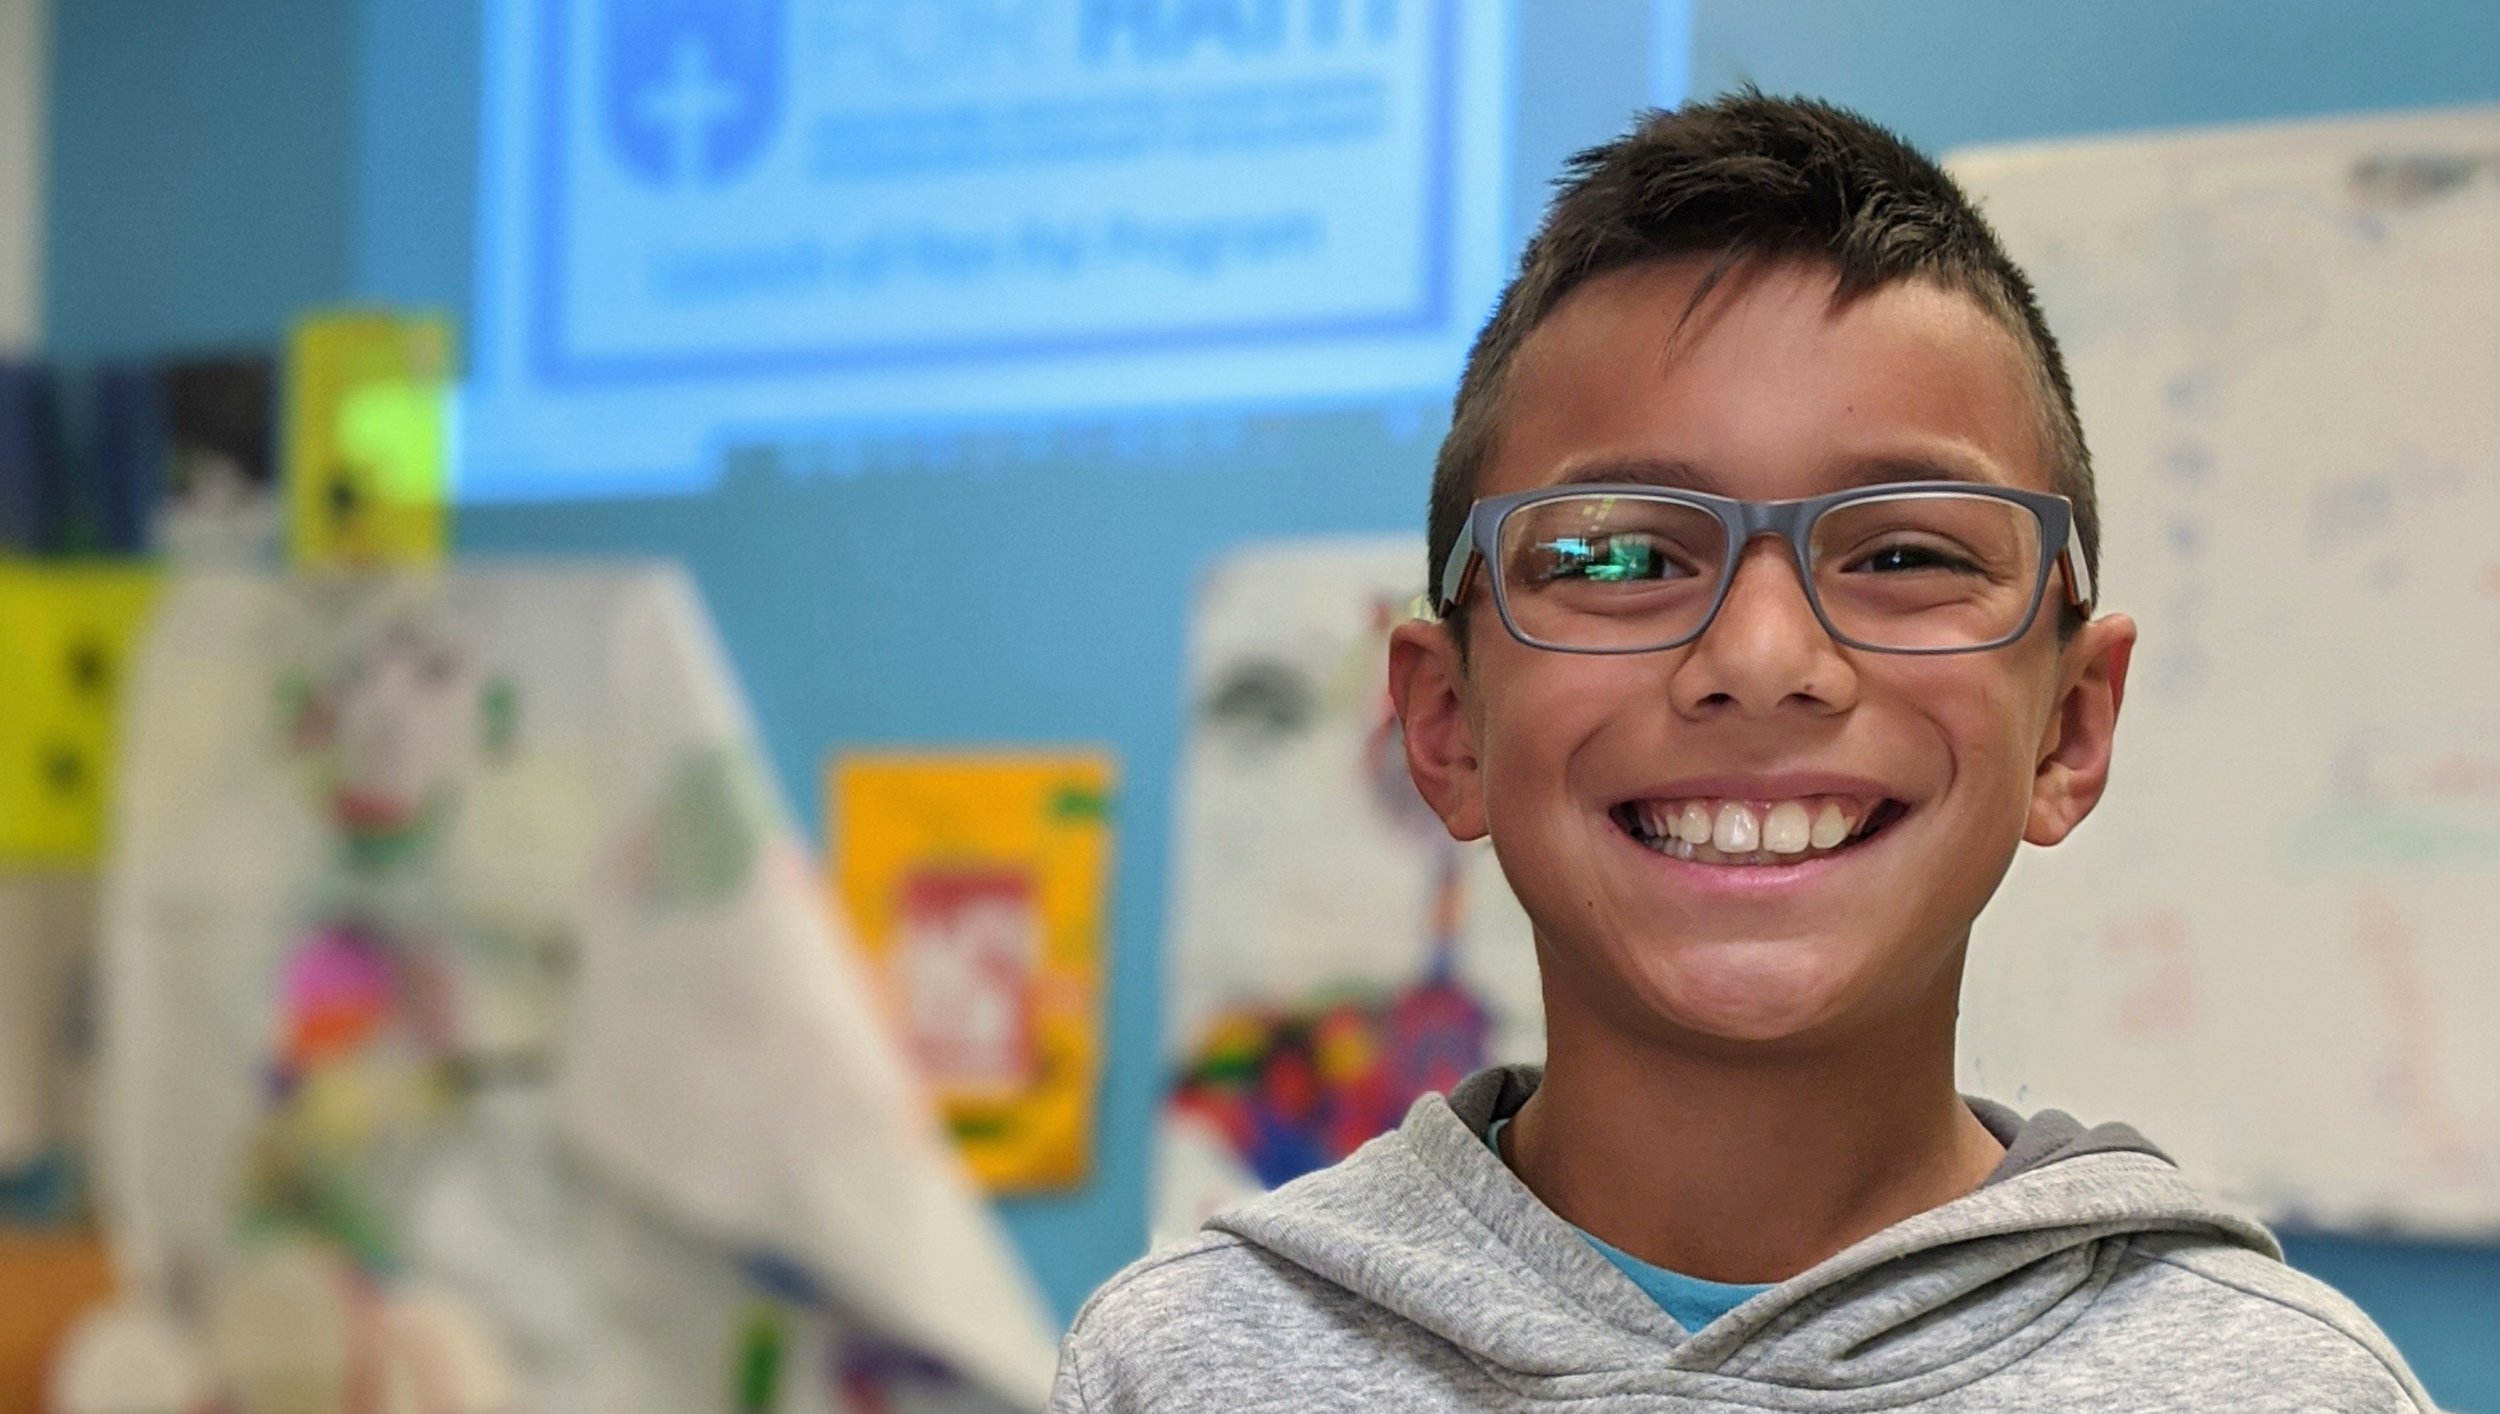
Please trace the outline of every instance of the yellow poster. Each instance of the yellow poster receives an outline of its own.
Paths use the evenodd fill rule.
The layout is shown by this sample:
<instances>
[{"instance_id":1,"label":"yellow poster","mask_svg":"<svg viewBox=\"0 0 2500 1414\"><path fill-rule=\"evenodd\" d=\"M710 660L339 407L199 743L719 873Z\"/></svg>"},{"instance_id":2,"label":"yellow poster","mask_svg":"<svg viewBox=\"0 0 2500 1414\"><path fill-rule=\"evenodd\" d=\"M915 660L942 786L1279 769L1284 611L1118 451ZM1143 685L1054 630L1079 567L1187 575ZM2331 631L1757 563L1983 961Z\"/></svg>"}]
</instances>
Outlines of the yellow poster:
<instances>
[{"instance_id":1,"label":"yellow poster","mask_svg":"<svg viewBox=\"0 0 2500 1414\"><path fill-rule=\"evenodd\" d=\"M90 863L100 849L110 808L117 718L124 684L155 592L155 577L145 570L121 565L38 566L0 561L0 865L54 865Z\"/></svg>"},{"instance_id":2,"label":"yellow poster","mask_svg":"<svg viewBox=\"0 0 2500 1414\"><path fill-rule=\"evenodd\" d=\"M327 567L432 564L442 558L448 527L450 327L442 316L353 310L306 317L293 330L287 370L286 474L291 558L297 565Z\"/></svg>"},{"instance_id":3,"label":"yellow poster","mask_svg":"<svg viewBox=\"0 0 2500 1414\"><path fill-rule=\"evenodd\" d=\"M859 755L840 759L828 774L833 883L880 978L903 1043L940 1101L960 1149L976 1175L996 1192L1071 1186L1084 1178L1091 1162L1094 1100L1102 1053L1100 1008L1116 769L1098 752L1000 755Z\"/></svg>"}]
</instances>

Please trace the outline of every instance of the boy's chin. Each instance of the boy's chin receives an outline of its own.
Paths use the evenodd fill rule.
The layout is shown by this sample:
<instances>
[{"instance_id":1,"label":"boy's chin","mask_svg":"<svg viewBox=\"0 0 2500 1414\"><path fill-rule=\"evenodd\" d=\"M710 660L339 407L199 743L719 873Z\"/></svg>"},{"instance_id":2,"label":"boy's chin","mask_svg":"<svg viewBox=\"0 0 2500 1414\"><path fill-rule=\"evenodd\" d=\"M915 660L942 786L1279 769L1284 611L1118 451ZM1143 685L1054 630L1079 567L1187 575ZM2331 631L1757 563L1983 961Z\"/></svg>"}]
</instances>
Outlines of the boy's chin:
<instances>
[{"instance_id":1,"label":"boy's chin","mask_svg":"<svg viewBox=\"0 0 2500 1414\"><path fill-rule=\"evenodd\" d=\"M1626 997L1646 1015L1652 1026L1671 1034L1750 1047L1779 1049L1848 1032L1875 1007L1879 964L1860 942L1786 940L1707 943L1691 941L1631 959L1622 980Z\"/></svg>"}]
</instances>

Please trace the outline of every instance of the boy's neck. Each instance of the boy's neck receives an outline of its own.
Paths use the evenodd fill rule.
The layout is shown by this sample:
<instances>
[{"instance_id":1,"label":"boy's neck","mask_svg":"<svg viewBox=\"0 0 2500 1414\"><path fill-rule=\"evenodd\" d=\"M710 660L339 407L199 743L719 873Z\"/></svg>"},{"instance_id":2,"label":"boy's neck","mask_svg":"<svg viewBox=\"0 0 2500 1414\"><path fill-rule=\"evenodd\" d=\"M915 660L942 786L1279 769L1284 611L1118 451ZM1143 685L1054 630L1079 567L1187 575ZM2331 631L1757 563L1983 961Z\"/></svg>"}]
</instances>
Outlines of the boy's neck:
<instances>
[{"instance_id":1,"label":"boy's neck","mask_svg":"<svg viewBox=\"0 0 2500 1414\"><path fill-rule=\"evenodd\" d=\"M1793 1276L1887 1226L1969 1193L1985 1180L2005 1151L1955 1091L1952 1047L1960 968L1953 966L1941 992L1906 1014L1825 1049L1756 1058L1622 1034L1549 984L1547 991L1549 1046L1544 1082L1502 1136L1504 1155L1526 1186L1564 1219L1637 1257L1687 1275L1721 1282L1774 1282Z\"/></svg>"}]
</instances>

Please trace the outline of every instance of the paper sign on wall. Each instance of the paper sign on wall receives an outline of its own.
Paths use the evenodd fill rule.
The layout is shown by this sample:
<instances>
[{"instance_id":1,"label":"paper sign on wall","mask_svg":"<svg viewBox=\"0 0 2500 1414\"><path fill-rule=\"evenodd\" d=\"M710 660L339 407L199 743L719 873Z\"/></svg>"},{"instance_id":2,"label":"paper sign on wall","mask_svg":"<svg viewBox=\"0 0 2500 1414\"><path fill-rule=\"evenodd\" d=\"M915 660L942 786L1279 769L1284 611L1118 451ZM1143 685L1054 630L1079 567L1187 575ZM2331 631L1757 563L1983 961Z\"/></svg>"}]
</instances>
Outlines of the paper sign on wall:
<instances>
[{"instance_id":1,"label":"paper sign on wall","mask_svg":"<svg viewBox=\"0 0 2500 1414\"><path fill-rule=\"evenodd\" d=\"M1420 1094L1447 1090L1481 1065L1543 1059L1543 1015L1531 930L1487 843L1455 843L1411 781L1387 683L1387 641L1421 588L1421 537L1321 537L1241 546L1209 568L1194 602L1187 687L1191 708L1174 805L1175 887L1167 958L1166 1087L1156 1127L1152 1229L1158 1241L1187 1239L1211 1213L1338 1160L1397 1123Z\"/></svg>"},{"instance_id":2,"label":"paper sign on wall","mask_svg":"<svg viewBox=\"0 0 2500 1414\"><path fill-rule=\"evenodd\" d=\"M124 566L38 567L0 563L0 863L65 864L90 860L100 848L111 797L114 739L123 669L155 597L154 575Z\"/></svg>"},{"instance_id":3,"label":"paper sign on wall","mask_svg":"<svg viewBox=\"0 0 2500 1414\"><path fill-rule=\"evenodd\" d=\"M1090 1163L1094 1092L1101 1054L1099 1007L1115 767L1098 753L1009 756L874 755L843 758L828 776L834 879L865 948L880 970L902 1041L938 1098L970 1168L995 1191L1063 1186L1082 1180Z\"/></svg>"},{"instance_id":4,"label":"paper sign on wall","mask_svg":"<svg viewBox=\"0 0 2500 1414\"><path fill-rule=\"evenodd\" d=\"M449 324L443 317L359 311L310 316L296 324L288 355L287 472L291 559L301 566L414 565L440 561L446 536L449 486L448 385L451 369Z\"/></svg>"}]
</instances>

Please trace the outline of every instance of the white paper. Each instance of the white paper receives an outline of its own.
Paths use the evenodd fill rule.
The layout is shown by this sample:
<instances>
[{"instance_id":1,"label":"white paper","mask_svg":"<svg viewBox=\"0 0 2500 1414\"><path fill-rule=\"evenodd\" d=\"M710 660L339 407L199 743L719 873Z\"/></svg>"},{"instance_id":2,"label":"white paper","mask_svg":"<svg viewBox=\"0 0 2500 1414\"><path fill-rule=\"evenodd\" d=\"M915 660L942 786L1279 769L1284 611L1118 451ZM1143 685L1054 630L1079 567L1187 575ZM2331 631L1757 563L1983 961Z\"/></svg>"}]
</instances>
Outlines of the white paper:
<instances>
[{"instance_id":1,"label":"white paper","mask_svg":"<svg viewBox=\"0 0 2500 1414\"><path fill-rule=\"evenodd\" d=\"M1422 1088L1442 1088L1476 1064L1543 1057L1542 1014L1529 929L1486 844L1455 845L1409 779L1386 693L1386 637L1422 589L1424 549L1419 537L1322 538L1246 547L1217 565L1196 602L1190 672L1191 720L1178 805L1167 1095L1158 1130L1154 1231L1159 1241L1184 1239L1211 1210L1336 1156L1396 1121ZM1319 1106L1311 1115L1295 1110L1308 1064Z\"/></svg>"},{"instance_id":2,"label":"white paper","mask_svg":"<svg viewBox=\"0 0 2500 1414\"><path fill-rule=\"evenodd\" d=\"M195 1306L271 1228L300 1233L474 1306L520 1371L530 1410L681 1411L730 1407L749 1344L778 1350L779 1409L842 1408L846 1380L902 1408L1039 1406L1053 1369L1052 1337L1036 1294L904 1070L762 761L738 691L687 583L673 572L510 568L347 584L234 575L179 578L171 585L130 706L124 804L107 905L108 1218L140 1287Z\"/></svg>"}]
</instances>

